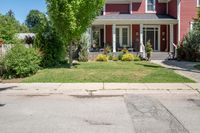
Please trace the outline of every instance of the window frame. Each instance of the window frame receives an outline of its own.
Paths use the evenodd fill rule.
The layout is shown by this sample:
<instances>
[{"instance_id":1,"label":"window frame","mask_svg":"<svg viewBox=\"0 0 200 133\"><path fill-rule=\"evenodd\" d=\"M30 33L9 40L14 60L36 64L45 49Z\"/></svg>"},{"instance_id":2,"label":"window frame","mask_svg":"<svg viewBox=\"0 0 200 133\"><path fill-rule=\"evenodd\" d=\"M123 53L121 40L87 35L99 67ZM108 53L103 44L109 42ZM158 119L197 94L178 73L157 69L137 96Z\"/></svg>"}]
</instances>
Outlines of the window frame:
<instances>
[{"instance_id":1,"label":"window frame","mask_svg":"<svg viewBox=\"0 0 200 133\"><path fill-rule=\"evenodd\" d=\"M148 10L148 0L146 0L145 3L145 12L148 13L156 13L156 0L153 0L154 4L153 7L154 5L153 9L154 7L154 11Z\"/></svg>"},{"instance_id":2,"label":"window frame","mask_svg":"<svg viewBox=\"0 0 200 133\"><path fill-rule=\"evenodd\" d=\"M130 41L129 43L130 37L129 39L130 33L130 31L129 26L116 26L116 30L118 27L119 31L119 46L121 47L125 47L123 46L127 47L130 47ZM126 46L122 44L123 42L123 29L127 29L127 45ZM117 42L117 34L116 36L116 44Z\"/></svg>"}]
</instances>

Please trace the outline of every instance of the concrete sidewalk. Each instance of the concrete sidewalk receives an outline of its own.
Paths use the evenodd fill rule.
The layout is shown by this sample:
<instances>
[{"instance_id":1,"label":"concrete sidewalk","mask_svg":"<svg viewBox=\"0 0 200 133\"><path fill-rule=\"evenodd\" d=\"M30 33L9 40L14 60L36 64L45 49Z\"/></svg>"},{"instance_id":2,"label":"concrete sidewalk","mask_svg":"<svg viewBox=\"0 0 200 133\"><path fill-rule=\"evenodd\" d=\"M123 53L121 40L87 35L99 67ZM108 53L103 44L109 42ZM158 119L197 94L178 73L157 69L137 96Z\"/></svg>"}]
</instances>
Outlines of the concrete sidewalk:
<instances>
[{"instance_id":1,"label":"concrete sidewalk","mask_svg":"<svg viewBox=\"0 0 200 133\"><path fill-rule=\"evenodd\" d=\"M177 92L175 91L184 92L191 92L200 93L200 83L30 83L12 83L10 84L0 84L0 94L3 93L53 93L51 94L59 93L75 95L80 94L80 95L97 94L109 94L109 92L111 92L117 95L117 94L122 95L120 94L139 92L165 92L163 93L172 92Z\"/></svg>"}]
</instances>

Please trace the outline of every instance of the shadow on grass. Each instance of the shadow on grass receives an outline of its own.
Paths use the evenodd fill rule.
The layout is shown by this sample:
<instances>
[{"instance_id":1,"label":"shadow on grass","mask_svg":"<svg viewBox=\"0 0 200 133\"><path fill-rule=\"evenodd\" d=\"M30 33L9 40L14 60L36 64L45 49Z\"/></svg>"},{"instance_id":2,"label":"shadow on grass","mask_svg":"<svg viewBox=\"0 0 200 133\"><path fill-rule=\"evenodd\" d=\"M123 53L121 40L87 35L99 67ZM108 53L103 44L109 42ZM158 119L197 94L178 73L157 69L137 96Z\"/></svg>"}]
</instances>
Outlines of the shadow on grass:
<instances>
[{"instance_id":1,"label":"shadow on grass","mask_svg":"<svg viewBox=\"0 0 200 133\"><path fill-rule=\"evenodd\" d=\"M65 64L59 64L54 66L46 67L43 68L47 69L52 69L65 68L70 69L70 65L67 63ZM77 68L80 64L81 63L73 63L72 68Z\"/></svg>"},{"instance_id":2,"label":"shadow on grass","mask_svg":"<svg viewBox=\"0 0 200 133\"><path fill-rule=\"evenodd\" d=\"M163 67L158 65L152 64L146 64L140 63L136 63L134 64L138 65L151 68L163 68Z\"/></svg>"}]
</instances>

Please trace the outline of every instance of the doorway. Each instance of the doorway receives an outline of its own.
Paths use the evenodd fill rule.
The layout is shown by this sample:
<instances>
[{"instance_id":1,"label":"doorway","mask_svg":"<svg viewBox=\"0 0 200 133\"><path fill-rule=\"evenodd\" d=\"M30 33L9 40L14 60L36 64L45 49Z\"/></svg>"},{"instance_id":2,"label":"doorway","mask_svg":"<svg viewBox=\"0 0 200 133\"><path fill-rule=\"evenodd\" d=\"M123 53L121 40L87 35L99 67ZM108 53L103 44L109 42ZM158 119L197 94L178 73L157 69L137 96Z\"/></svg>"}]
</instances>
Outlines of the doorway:
<instances>
[{"instance_id":1,"label":"doorway","mask_svg":"<svg viewBox=\"0 0 200 133\"><path fill-rule=\"evenodd\" d=\"M145 26L143 29L143 41L145 46L149 40L152 46L153 50L154 51L160 51L160 35L159 37L160 33L160 27L158 26Z\"/></svg>"}]
</instances>

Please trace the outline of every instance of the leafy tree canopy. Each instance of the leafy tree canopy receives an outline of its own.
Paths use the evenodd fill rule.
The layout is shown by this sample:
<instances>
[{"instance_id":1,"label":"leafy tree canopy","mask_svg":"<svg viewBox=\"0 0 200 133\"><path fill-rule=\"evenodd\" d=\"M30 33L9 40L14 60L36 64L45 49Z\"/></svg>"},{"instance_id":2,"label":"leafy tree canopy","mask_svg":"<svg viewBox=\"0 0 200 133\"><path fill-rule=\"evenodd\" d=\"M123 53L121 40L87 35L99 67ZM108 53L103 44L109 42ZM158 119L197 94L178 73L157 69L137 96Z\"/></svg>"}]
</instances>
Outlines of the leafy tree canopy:
<instances>
[{"instance_id":1,"label":"leafy tree canopy","mask_svg":"<svg viewBox=\"0 0 200 133\"><path fill-rule=\"evenodd\" d=\"M45 14L37 10L31 10L27 16L26 19L25 23L31 31L32 32L36 33L39 32L40 28L45 25L47 20Z\"/></svg>"},{"instance_id":2,"label":"leafy tree canopy","mask_svg":"<svg viewBox=\"0 0 200 133\"><path fill-rule=\"evenodd\" d=\"M100 12L104 4L104 0L46 0L47 2L49 16L53 24L53 25L65 42L66 46L70 44L70 50L71 52L71 46L75 40L76 40L81 37L81 36L87 29L91 24L95 18ZM70 51L69 53L70 65L71 67L72 57L71 53Z\"/></svg>"}]
</instances>

